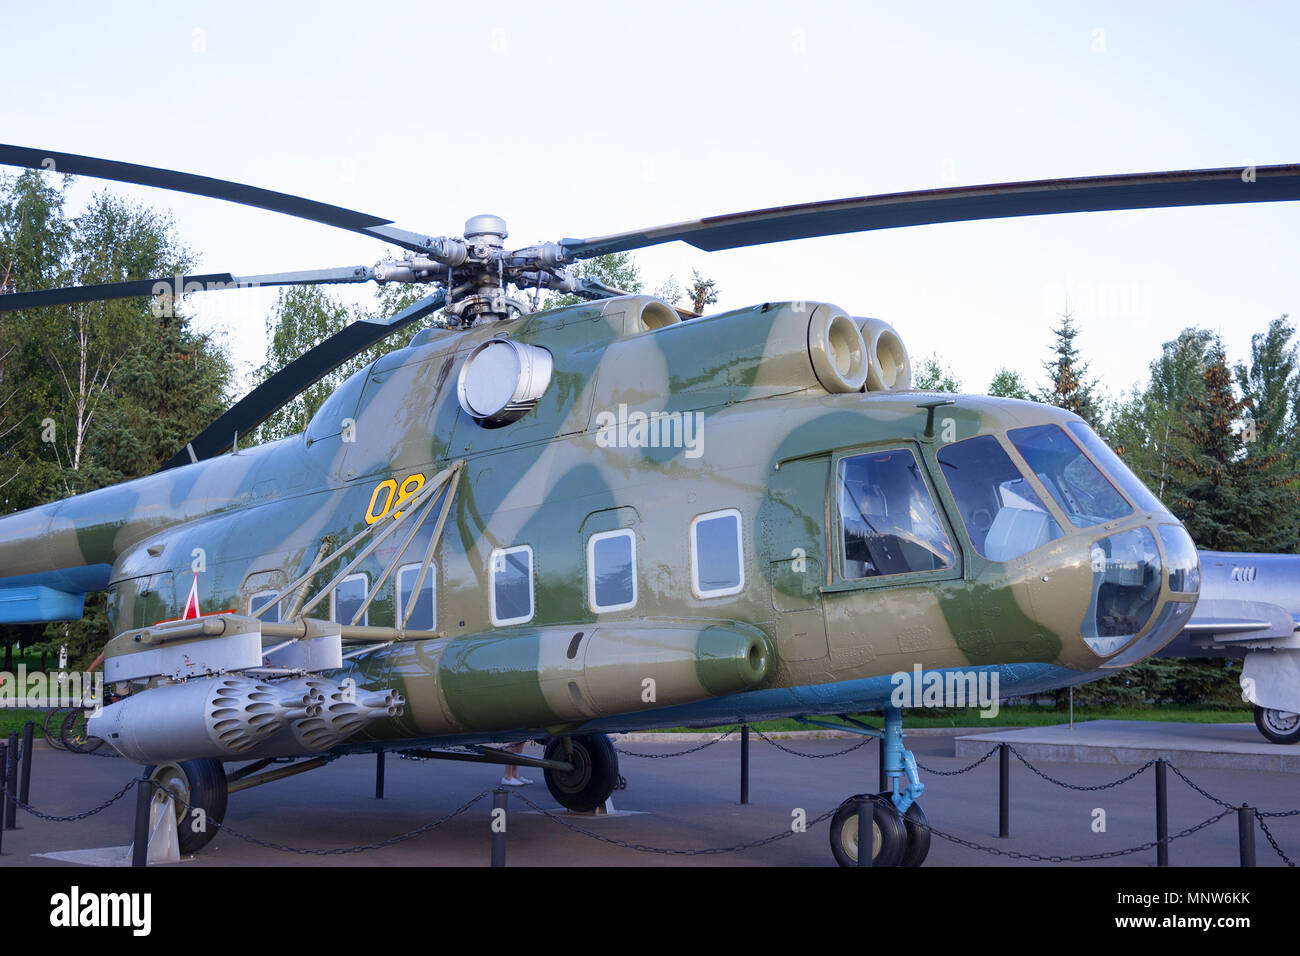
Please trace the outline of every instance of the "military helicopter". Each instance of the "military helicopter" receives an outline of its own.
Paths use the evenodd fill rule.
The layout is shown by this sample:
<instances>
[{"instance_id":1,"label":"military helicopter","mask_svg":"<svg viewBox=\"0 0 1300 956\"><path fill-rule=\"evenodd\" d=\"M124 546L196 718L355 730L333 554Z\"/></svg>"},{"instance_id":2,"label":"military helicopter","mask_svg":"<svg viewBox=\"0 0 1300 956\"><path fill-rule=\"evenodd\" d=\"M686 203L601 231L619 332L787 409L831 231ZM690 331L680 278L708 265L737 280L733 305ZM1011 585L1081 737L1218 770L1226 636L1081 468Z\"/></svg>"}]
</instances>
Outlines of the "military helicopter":
<instances>
[{"instance_id":1,"label":"military helicopter","mask_svg":"<svg viewBox=\"0 0 1300 956\"><path fill-rule=\"evenodd\" d=\"M104 678L121 697L94 715L87 727L175 794L182 851L200 849L226 814L228 793L318 767L341 754L390 751L538 767L561 806L590 812L609 797L619 774L608 732L793 716L884 738L888 792L871 798L874 865L920 865L928 850L919 771L903 740L898 674L949 683L997 675L1002 696L1032 693L1094 679L1159 651L1193 615L1199 588L1198 552L1180 523L1080 418L1041 403L913 391L907 350L890 324L817 302L768 303L688 320L665 302L584 281L568 267L585 258L680 240L705 250L928 223L1120 209L1300 199L1300 165L1185 171L950 188L781 207L509 250L504 219L475 215L458 238L406 232L385 219L276 192L179 172L36 149L0 145L0 163L153 186L236 202L371 236L406 249L405 257L368 266L254 276L196 275L0 295L0 311L119 297L153 296L163 303L193 290L371 281L427 284L433 292L384 322L358 322L314 347L239 401L156 474L0 518L0 622L78 620L86 592L107 589L113 636L105 648ZM448 318L344 381L299 435L247 449L237 438L353 354L443 307ZM846 866L859 854L853 799L832 818L831 851ZM519 290L577 292L583 304L533 313ZM541 759L490 745L544 738ZM883 710L883 729L846 715Z\"/></svg>"}]
</instances>

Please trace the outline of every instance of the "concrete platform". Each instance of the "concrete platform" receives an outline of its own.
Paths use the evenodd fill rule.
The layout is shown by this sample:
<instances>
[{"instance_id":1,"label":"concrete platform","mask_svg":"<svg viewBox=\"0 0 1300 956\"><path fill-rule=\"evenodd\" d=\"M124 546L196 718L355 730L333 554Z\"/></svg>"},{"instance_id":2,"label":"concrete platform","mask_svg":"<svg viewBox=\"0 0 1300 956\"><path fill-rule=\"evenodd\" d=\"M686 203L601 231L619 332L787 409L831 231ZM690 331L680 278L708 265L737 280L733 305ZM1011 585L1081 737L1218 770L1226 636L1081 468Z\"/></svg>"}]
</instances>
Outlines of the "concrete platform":
<instances>
[{"instance_id":1,"label":"concrete platform","mask_svg":"<svg viewBox=\"0 0 1300 956\"><path fill-rule=\"evenodd\" d=\"M1002 730L956 737L954 744L956 757L976 757L985 754L991 746L1004 742L1011 744L1027 759L1054 762L1077 762L1134 766L1162 756L1181 768L1211 768L1300 774L1300 747L1269 743L1261 736L1253 723L1208 724L1150 721L1098 720L1060 725Z\"/></svg>"}]
</instances>

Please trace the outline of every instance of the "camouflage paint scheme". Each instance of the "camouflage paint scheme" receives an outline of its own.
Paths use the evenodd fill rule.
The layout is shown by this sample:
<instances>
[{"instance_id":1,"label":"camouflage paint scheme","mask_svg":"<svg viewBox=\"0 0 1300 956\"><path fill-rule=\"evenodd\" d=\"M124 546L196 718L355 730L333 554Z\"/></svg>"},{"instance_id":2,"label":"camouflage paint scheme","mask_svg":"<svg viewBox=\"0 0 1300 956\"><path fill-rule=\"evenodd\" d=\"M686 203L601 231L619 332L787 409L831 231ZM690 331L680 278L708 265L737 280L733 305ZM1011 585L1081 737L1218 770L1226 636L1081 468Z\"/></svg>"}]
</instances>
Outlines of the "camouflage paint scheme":
<instances>
[{"instance_id":1,"label":"camouflage paint scheme","mask_svg":"<svg viewBox=\"0 0 1300 956\"><path fill-rule=\"evenodd\" d=\"M873 708L888 700L890 674L914 669L997 668L1003 695L1059 687L1100 676L1103 662L1079 636L1092 591L1090 542L1126 528L1178 523L1168 512L1141 511L1097 527L1076 530L1041 485L1035 490L1066 534L1007 564L988 561L973 548L934 457L945 441L993 433L1020 468L1025 466L1005 437L1007 428L1078 420L1053 406L1004 399L909 392L827 392L809 360L808 327L815 303L767 304L679 323L664 319L664 305L648 297L625 297L560 309L460 332L430 329L347 380L324 404L304 434L0 518L0 596L32 585L72 596L107 587L114 633L181 616L196 553L205 557L199 588L203 611L247 610L253 593L281 589L309 567L327 538L334 546L356 534L385 499L380 483L432 476L455 460L466 465L435 560L437 640L401 641L348 660L344 672L366 687L393 686L407 698L405 715L375 724L339 749L537 737L540 733L623 729ZM841 455L908 447L919 457L957 559L951 569L851 580L843 578L832 475ZM459 406L456 379L467 352L495 335L548 349L555 374L538 405L514 425L483 429ZM744 590L706 600L693 594L688 537L692 517L737 508L742 519ZM620 408L703 414L702 455L689 457L682 448L600 447L596 418ZM621 528L635 534L638 598L632 609L596 615L588 605L586 542L592 534ZM495 547L532 546L536 613L526 624L494 628L489 615L489 556ZM394 626L394 574L370 607L369 624ZM756 682L733 660L736 645L766 654ZM361 567L373 582L391 558L399 533ZM946 399L939 434L926 438L926 402ZM408 547L409 562L419 563L429 539L426 526ZM641 700L647 675L659 685L655 703Z\"/></svg>"}]
</instances>

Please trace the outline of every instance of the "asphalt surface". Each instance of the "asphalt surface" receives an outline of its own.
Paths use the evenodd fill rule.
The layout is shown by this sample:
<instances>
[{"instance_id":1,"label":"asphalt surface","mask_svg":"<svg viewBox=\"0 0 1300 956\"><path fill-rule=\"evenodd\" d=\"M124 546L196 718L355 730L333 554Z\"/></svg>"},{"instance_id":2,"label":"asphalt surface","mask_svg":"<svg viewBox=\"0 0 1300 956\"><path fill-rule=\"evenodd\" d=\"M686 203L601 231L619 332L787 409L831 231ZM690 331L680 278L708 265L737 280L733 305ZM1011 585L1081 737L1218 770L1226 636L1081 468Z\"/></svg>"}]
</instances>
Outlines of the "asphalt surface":
<instances>
[{"instance_id":1,"label":"asphalt surface","mask_svg":"<svg viewBox=\"0 0 1300 956\"><path fill-rule=\"evenodd\" d=\"M612 797L617 810L641 813L594 818L565 815L562 823L531 810L523 798L559 812L538 771L523 771L537 783L510 792L507 831L507 863L518 866L831 866L827 821L813 822L848 796L876 788L877 743L838 756L855 741L839 739L780 741L783 745L823 759L789 754L755 737L751 744L750 804L739 804L739 743L730 739L687 755L664 757L687 747L681 743L621 743L620 768L629 786ZM375 757L345 757L323 768L232 795L225 823L242 834L298 848L335 849L382 842L445 816L498 784L501 768L457 762L404 760L387 755L385 799L375 799ZM1151 768L1120 787L1097 791L1066 790L1011 760L1010 838L998 839L998 763L996 755L969 772L951 777L921 771L927 789L921 803L933 828L1000 851L1047 856L1093 855L1138 846L1155 837L1155 777ZM490 856L491 793L463 813L416 837L364 852L322 856L271 849L223 832L180 867L404 865L487 866ZM0 867L69 866L37 854L129 844L135 801L133 793L85 821L49 823L18 810L19 829L4 832ZM91 808L109 797L141 769L122 759L54 751L37 742L30 802L45 813L72 814ZM1187 774L1199 786L1228 804L1248 803L1266 810L1300 809L1300 777L1292 773L1195 768ZM1235 867L1239 863L1236 812L1170 845L1170 864ZM1169 774L1169 829L1174 835L1222 809ZM1079 786L1105 784L1137 769L1140 764L1035 762L1045 774ZM926 866L1047 865L959 846L935 836ZM909 744L923 767L950 772L969 765L973 757L955 757L952 735L909 736ZM1299 815L1266 821L1284 851L1300 860ZM690 850L731 847L786 833L783 839L735 852L697 855L651 852L643 847ZM1154 848L1097 863L1065 863L1070 866L1153 866ZM1259 866L1284 865L1260 831L1255 830ZM790 826L801 810L810 825L797 834ZM643 850L614 845L606 839L642 845ZM1095 831L1100 811L1104 811L1105 832Z\"/></svg>"}]
</instances>

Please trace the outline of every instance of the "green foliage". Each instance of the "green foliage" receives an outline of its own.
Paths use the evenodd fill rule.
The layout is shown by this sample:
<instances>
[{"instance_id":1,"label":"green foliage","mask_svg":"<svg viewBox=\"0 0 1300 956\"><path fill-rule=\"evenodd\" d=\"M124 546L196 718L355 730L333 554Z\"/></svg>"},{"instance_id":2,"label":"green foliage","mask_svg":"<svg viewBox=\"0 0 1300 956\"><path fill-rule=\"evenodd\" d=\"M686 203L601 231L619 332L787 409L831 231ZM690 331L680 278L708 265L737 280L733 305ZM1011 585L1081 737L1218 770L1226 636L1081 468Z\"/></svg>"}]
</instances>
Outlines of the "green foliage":
<instances>
[{"instance_id":1,"label":"green foliage","mask_svg":"<svg viewBox=\"0 0 1300 956\"><path fill-rule=\"evenodd\" d=\"M1250 410L1254 434L1246 439L1253 444L1253 453L1268 455L1280 454L1287 465L1293 465L1295 460L1297 390L1300 386L1300 376L1297 372L1297 348L1291 341L1295 331L1285 314L1270 322L1266 332L1253 334L1251 342L1251 360L1249 366L1239 363L1234 372L1246 407Z\"/></svg>"},{"instance_id":2,"label":"green foliage","mask_svg":"<svg viewBox=\"0 0 1300 956\"><path fill-rule=\"evenodd\" d=\"M1087 379L1088 364L1082 362L1076 340L1079 330L1068 310L1060 315L1061 323L1052 329L1055 339L1054 358L1043 365L1049 376L1048 386L1036 397L1039 401L1071 411L1095 427L1099 424L1101 411L1096 393L1097 385Z\"/></svg>"},{"instance_id":3,"label":"green foliage","mask_svg":"<svg viewBox=\"0 0 1300 956\"><path fill-rule=\"evenodd\" d=\"M1221 708L1240 708L1242 703L1238 680L1240 673L1240 662L1223 659L1149 658L1101 680L1076 686L1074 692L1075 705L1136 707L1170 705L1191 705ZM1058 691L1055 695L1058 708L1066 705L1068 691Z\"/></svg>"},{"instance_id":4,"label":"green foliage","mask_svg":"<svg viewBox=\"0 0 1300 956\"><path fill-rule=\"evenodd\" d=\"M608 254L579 262L573 268L577 276L594 280L628 293L640 293L644 287L637 264L630 252ZM576 294L543 296L543 308L555 308L582 303L586 300Z\"/></svg>"},{"instance_id":5,"label":"green foliage","mask_svg":"<svg viewBox=\"0 0 1300 956\"><path fill-rule=\"evenodd\" d=\"M175 308L156 308L147 297L49 307L0 315L0 511L8 513L153 472L225 409L231 374L229 358L214 341L193 331L187 318ZM170 220L153 210L127 202L105 191L95 195L82 212L70 217L65 208L66 177L56 181L31 171L12 179L0 178L0 286L16 291L122 281L184 272L193 258L175 237ZM66 641L71 666L88 664L108 637L104 595L88 595L85 619L74 623L0 628L0 640L56 650Z\"/></svg>"},{"instance_id":6,"label":"green foliage","mask_svg":"<svg viewBox=\"0 0 1300 956\"><path fill-rule=\"evenodd\" d=\"M691 302L691 310L698 314L703 314L704 310L707 305L716 303L718 299L715 280L704 278L697 270L693 269L691 282L686 293Z\"/></svg>"},{"instance_id":7,"label":"green foliage","mask_svg":"<svg viewBox=\"0 0 1300 956\"><path fill-rule=\"evenodd\" d=\"M1282 455L1245 440L1239 425L1247 401L1237 397L1221 343L1217 339L1211 344L1203 376L1203 394L1192 406L1183 428L1188 450L1172 463L1170 492L1165 499L1173 512L1182 520L1200 549L1235 551L1294 552L1300 544L1300 526L1296 506L1300 501L1297 475L1284 463Z\"/></svg>"},{"instance_id":8,"label":"green foliage","mask_svg":"<svg viewBox=\"0 0 1300 956\"><path fill-rule=\"evenodd\" d=\"M950 367L941 362L937 353L933 353L921 361L913 370L912 387L917 390L956 393L961 391L961 382Z\"/></svg>"},{"instance_id":9,"label":"green foliage","mask_svg":"<svg viewBox=\"0 0 1300 956\"><path fill-rule=\"evenodd\" d=\"M996 373L989 387L988 392L989 396L1027 400L1031 398L1029 389L1020 374L1004 367Z\"/></svg>"}]
</instances>

